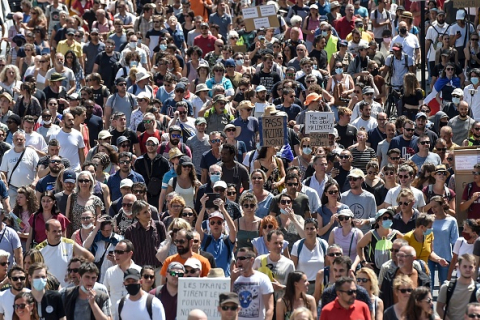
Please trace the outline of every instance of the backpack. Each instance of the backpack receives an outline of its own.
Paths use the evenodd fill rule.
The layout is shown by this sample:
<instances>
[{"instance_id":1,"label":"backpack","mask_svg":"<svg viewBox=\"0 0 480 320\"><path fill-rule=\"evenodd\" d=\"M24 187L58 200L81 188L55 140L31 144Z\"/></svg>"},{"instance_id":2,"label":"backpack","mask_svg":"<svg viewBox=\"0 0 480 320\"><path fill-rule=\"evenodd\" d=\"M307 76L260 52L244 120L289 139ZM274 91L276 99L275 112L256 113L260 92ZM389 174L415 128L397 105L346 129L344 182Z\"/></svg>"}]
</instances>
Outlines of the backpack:
<instances>
[{"instance_id":1,"label":"backpack","mask_svg":"<svg viewBox=\"0 0 480 320\"><path fill-rule=\"evenodd\" d=\"M138 90L138 86L139 85L135 84L133 86L132 92L133 90L132 94L135 95ZM145 85L146 91L150 91L152 94L153 96L153 89L150 85L146 85L146 87Z\"/></svg>"},{"instance_id":2,"label":"backpack","mask_svg":"<svg viewBox=\"0 0 480 320\"><path fill-rule=\"evenodd\" d=\"M453 280L449 281L447 289L445 306L443 319L445 319L449 305L450 300L453 295L455 287L456 287L456 279L451 279ZM476 292L478 291L480 287L480 283L475 282L476 287L475 288L470 297L469 303L470 302L477 302L476 296Z\"/></svg>"},{"instance_id":3,"label":"backpack","mask_svg":"<svg viewBox=\"0 0 480 320\"><path fill-rule=\"evenodd\" d=\"M371 260L368 262L372 262L375 264L376 268L380 269L383 264L391 259L391 251L393 243L392 239L396 237L397 233L396 231L393 232L388 236L384 238L380 238L380 236L377 231L378 230L373 230L372 234L373 238L368 248L368 256Z\"/></svg>"},{"instance_id":4,"label":"backpack","mask_svg":"<svg viewBox=\"0 0 480 320\"><path fill-rule=\"evenodd\" d=\"M390 82L391 78L392 75L394 70L394 66L395 56L392 54L389 55L389 56L391 60L389 75L389 80L386 82ZM405 62L405 66L407 69L408 71L408 55L402 52Z\"/></svg>"},{"instance_id":5,"label":"backpack","mask_svg":"<svg viewBox=\"0 0 480 320\"><path fill-rule=\"evenodd\" d=\"M185 143L184 145L184 143L180 143L179 142L178 147L182 153L186 155ZM160 150L159 150L158 154L163 155L164 151L165 153L166 144L162 143L160 146Z\"/></svg>"},{"instance_id":6,"label":"backpack","mask_svg":"<svg viewBox=\"0 0 480 320\"><path fill-rule=\"evenodd\" d=\"M319 241L320 245L320 246L324 254L325 256L327 252L327 246L325 244L323 239L321 239L317 238L317 244ZM297 257L300 257L300 254L302 250L304 245L305 239L301 239L299 244L298 246L297 253Z\"/></svg>"},{"instance_id":7,"label":"backpack","mask_svg":"<svg viewBox=\"0 0 480 320\"><path fill-rule=\"evenodd\" d=\"M375 9L374 15L374 19L377 20L379 12L378 9ZM385 11L387 15L387 20L390 20L390 12L384 8ZM382 15L383 17L383 14Z\"/></svg>"},{"instance_id":8,"label":"backpack","mask_svg":"<svg viewBox=\"0 0 480 320\"><path fill-rule=\"evenodd\" d=\"M227 261L230 261L232 256L232 249L229 243L229 237L224 237L223 239L224 243L229 249L227 253ZM202 249L204 251L208 251L206 250L211 243L213 238L212 236L208 236L206 241L205 244Z\"/></svg>"},{"instance_id":9,"label":"backpack","mask_svg":"<svg viewBox=\"0 0 480 320\"><path fill-rule=\"evenodd\" d=\"M132 110L136 108L135 107L133 96L130 93L126 92L126 96L127 96L130 102ZM118 95L118 93L114 93L113 96L111 104L111 108L113 109L115 104L115 101Z\"/></svg>"},{"instance_id":10,"label":"backpack","mask_svg":"<svg viewBox=\"0 0 480 320\"><path fill-rule=\"evenodd\" d=\"M434 196L436 195L433 190L433 185L428 185L427 192L427 199L429 200ZM445 193L445 197L448 198L452 197L448 187L444 186Z\"/></svg>"},{"instance_id":11,"label":"backpack","mask_svg":"<svg viewBox=\"0 0 480 320\"><path fill-rule=\"evenodd\" d=\"M267 254L260 256L261 258L261 266L257 270L267 275L272 282L274 281L274 276L272 271L267 265L268 260L267 259Z\"/></svg>"},{"instance_id":12,"label":"backpack","mask_svg":"<svg viewBox=\"0 0 480 320\"><path fill-rule=\"evenodd\" d=\"M150 294L148 294L146 304L147 311L149 315L150 319L154 319L153 318L152 304L154 296ZM122 320L121 313L125 302L126 296L122 297L119 303L118 310L118 312L119 320Z\"/></svg>"}]
</instances>

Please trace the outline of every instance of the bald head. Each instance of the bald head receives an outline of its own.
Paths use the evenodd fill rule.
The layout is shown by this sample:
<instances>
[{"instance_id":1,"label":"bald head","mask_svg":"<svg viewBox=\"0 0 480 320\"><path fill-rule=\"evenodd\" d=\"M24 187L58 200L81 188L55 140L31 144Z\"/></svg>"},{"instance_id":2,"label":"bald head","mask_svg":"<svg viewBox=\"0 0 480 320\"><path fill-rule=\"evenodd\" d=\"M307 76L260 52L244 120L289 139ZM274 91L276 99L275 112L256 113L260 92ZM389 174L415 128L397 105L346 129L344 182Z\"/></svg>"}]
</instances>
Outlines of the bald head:
<instances>
[{"instance_id":1,"label":"bald head","mask_svg":"<svg viewBox=\"0 0 480 320\"><path fill-rule=\"evenodd\" d=\"M406 255L412 255L415 259L416 257L416 250L412 246L406 245L407 246L402 246L399 251L400 254L400 252L405 254Z\"/></svg>"},{"instance_id":2,"label":"bald head","mask_svg":"<svg viewBox=\"0 0 480 320\"><path fill-rule=\"evenodd\" d=\"M207 316L202 310L198 309L194 309L189 312L187 320L207 320Z\"/></svg>"}]
</instances>

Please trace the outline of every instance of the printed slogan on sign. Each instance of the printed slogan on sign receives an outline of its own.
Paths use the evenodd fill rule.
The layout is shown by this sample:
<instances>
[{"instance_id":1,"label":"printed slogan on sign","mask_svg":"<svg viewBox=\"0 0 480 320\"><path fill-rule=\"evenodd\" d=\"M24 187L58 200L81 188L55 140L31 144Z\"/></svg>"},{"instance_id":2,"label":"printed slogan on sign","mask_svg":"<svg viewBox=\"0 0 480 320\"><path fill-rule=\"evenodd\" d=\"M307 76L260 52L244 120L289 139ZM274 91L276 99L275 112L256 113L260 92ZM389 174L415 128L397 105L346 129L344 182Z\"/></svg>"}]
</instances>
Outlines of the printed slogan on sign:
<instances>
[{"instance_id":1,"label":"printed slogan on sign","mask_svg":"<svg viewBox=\"0 0 480 320\"><path fill-rule=\"evenodd\" d=\"M311 140L311 144L314 146L328 146L328 134L333 132L334 118L334 114L331 112L321 112L314 111L305 113L305 133L308 134Z\"/></svg>"}]
</instances>

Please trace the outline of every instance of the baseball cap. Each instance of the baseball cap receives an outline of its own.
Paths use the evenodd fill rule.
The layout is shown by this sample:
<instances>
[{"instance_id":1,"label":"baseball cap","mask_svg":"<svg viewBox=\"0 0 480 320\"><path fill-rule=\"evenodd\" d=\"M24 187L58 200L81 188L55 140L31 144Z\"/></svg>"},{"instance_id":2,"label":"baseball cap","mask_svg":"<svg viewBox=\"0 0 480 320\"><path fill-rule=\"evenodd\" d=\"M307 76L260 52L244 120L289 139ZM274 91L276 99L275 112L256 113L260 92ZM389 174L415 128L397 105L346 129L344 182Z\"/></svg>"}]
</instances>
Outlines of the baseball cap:
<instances>
[{"instance_id":1,"label":"baseball cap","mask_svg":"<svg viewBox=\"0 0 480 320\"><path fill-rule=\"evenodd\" d=\"M223 129L224 133L227 129L232 128L236 129L236 126L232 124L228 124L224 127L224 131Z\"/></svg>"},{"instance_id":2,"label":"baseball cap","mask_svg":"<svg viewBox=\"0 0 480 320\"><path fill-rule=\"evenodd\" d=\"M186 88L185 84L182 82L180 82L176 84L175 89L176 90L185 90Z\"/></svg>"},{"instance_id":3,"label":"baseball cap","mask_svg":"<svg viewBox=\"0 0 480 320\"><path fill-rule=\"evenodd\" d=\"M63 182L71 183L75 183L76 181L76 175L75 171L71 170L72 169L68 169L64 171L63 176Z\"/></svg>"},{"instance_id":4,"label":"baseball cap","mask_svg":"<svg viewBox=\"0 0 480 320\"><path fill-rule=\"evenodd\" d=\"M225 181L221 180L217 181L214 184L213 189L217 188L215 187L220 187L226 189L227 189L227 185Z\"/></svg>"},{"instance_id":5,"label":"baseball cap","mask_svg":"<svg viewBox=\"0 0 480 320\"><path fill-rule=\"evenodd\" d=\"M465 11L463 10L458 10L456 14L456 20L461 20L465 19Z\"/></svg>"},{"instance_id":6,"label":"baseball cap","mask_svg":"<svg viewBox=\"0 0 480 320\"><path fill-rule=\"evenodd\" d=\"M90 34L97 33L95 34L99 34L99 29L97 28L93 28L92 30L91 28Z\"/></svg>"},{"instance_id":7,"label":"baseball cap","mask_svg":"<svg viewBox=\"0 0 480 320\"><path fill-rule=\"evenodd\" d=\"M99 132L98 137L99 140L103 140L107 138L112 137L111 133L107 130L103 130Z\"/></svg>"},{"instance_id":8,"label":"baseball cap","mask_svg":"<svg viewBox=\"0 0 480 320\"><path fill-rule=\"evenodd\" d=\"M115 81L115 85L118 85L122 83L126 83L126 82L125 78L121 77L117 78Z\"/></svg>"},{"instance_id":9,"label":"baseball cap","mask_svg":"<svg viewBox=\"0 0 480 320\"><path fill-rule=\"evenodd\" d=\"M153 137L149 137L146 142L152 141L155 145L159 145L159 140L155 137L151 136Z\"/></svg>"},{"instance_id":10,"label":"baseball cap","mask_svg":"<svg viewBox=\"0 0 480 320\"><path fill-rule=\"evenodd\" d=\"M416 120L422 117L427 118L427 116L424 112L420 112L416 114L415 119Z\"/></svg>"},{"instance_id":11,"label":"baseball cap","mask_svg":"<svg viewBox=\"0 0 480 320\"><path fill-rule=\"evenodd\" d=\"M453 90L452 95L457 95L462 96L464 95L464 91L462 89L458 88L457 88Z\"/></svg>"},{"instance_id":12,"label":"baseball cap","mask_svg":"<svg viewBox=\"0 0 480 320\"><path fill-rule=\"evenodd\" d=\"M206 124L207 124L206 119L203 117L198 117L195 121L195 125Z\"/></svg>"},{"instance_id":13,"label":"baseball cap","mask_svg":"<svg viewBox=\"0 0 480 320\"><path fill-rule=\"evenodd\" d=\"M179 164L181 166L185 166L183 165L187 166L188 165L193 166L193 163L191 158L185 155L184 155L180 157Z\"/></svg>"},{"instance_id":14,"label":"baseball cap","mask_svg":"<svg viewBox=\"0 0 480 320\"><path fill-rule=\"evenodd\" d=\"M225 67L235 66L235 63L233 59L230 58L226 60L225 63Z\"/></svg>"},{"instance_id":15,"label":"baseball cap","mask_svg":"<svg viewBox=\"0 0 480 320\"><path fill-rule=\"evenodd\" d=\"M360 178L365 178L365 175L361 169L355 169L357 168L353 169L349 172L349 173L347 177Z\"/></svg>"},{"instance_id":16,"label":"baseball cap","mask_svg":"<svg viewBox=\"0 0 480 320\"><path fill-rule=\"evenodd\" d=\"M150 96L147 92L143 91L145 92L141 92L137 95L137 99L146 99L150 100Z\"/></svg>"},{"instance_id":17,"label":"baseball cap","mask_svg":"<svg viewBox=\"0 0 480 320\"><path fill-rule=\"evenodd\" d=\"M184 264L184 267L190 267L194 269L200 269L198 270L202 271L202 266L199 260L195 258L188 258Z\"/></svg>"},{"instance_id":18,"label":"baseball cap","mask_svg":"<svg viewBox=\"0 0 480 320\"><path fill-rule=\"evenodd\" d=\"M362 94L373 93L374 93L374 89L372 87L368 86L366 87L364 87L362 91Z\"/></svg>"},{"instance_id":19,"label":"baseball cap","mask_svg":"<svg viewBox=\"0 0 480 320\"><path fill-rule=\"evenodd\" d=\"M267 91L266 87L262 85L260 85L256 87L255 91L258 92Z\"/></svg>"},{"instance_id":20,"label":"baseball cap","mask_svg":"<svg viewBox=\"0 0 480 320\"><path fill-rule=\"evenodd\" d=\"M127 137L123 136L119 136L116 141L116 144L117 146L121 144L126 141L130 141L129 140Z\"/></svg>"},{"instance_id":21,"label":"baseball cap","mask_svg":"<svg viewBox=\"0 0 480 320\"><path fill-rule=\"evenodd\" d=\"M219 305L221 306L228 303L232 303L238 306L240 304L239 301L239 297L237 293L231 292L226 292L224 293L220 293L219 298Z\"/></svg>"},{"instance_id":22,"label":"baseball cap","mask_svg":"<svg viewBox=\"0 0 480 320\"><path fill-rule=\"evenodd\" d=\"M125 178L127 179L122 179L120 183L120 189L124 188L125 187L130 187L130 189L133 185L133 181L131 179Z\"/></svg>"},{"instance_id":23,"label":"baseball cap","mask_svg":"<svg viewBox=\"0 0 480 320\"><path fill-rule=\"evenodd\" d=\"M209 219L215 218L219 218L223 220L225 220L223 214L218 211L215 211L209 215Z\"/></svg>"},{"instance_id":24,"label":"baseball cap","mask_svg":"<svg viewBox=\"0 0 480 320\"><path fill-rule=\"evenodd\" d=\"M386 214L390 214L392 217L396 214L389 208L387 209L382 209L377 212L375 216L375 220L377 220L381 217Z\"/></svg>"},{"instance_id":25,"label":"baseball cap","mask_svg":"<svg viewBox=\"0 0 480 320\"><path fill-rule=\"evenodd\" d=\"M182 263L176 262L171 262L168 266L167 271L172 271L174 269L181 269L179 270L185 271L184 265L180 264Z\"/></svg>"},{"instance_id":26,"label":"baseball cap","mask_svg":"<svg viewBox=\"0 0 480 320\"><path fill-rule=\"evenodd\" d=\"M392 47L392 50L399 51L401 51L403 49L403 45L400 43L394 43Z\"/></svg>"},{"instance_id":27,"label":"baseball cap","mask_svg":"<svg viewBox=\"0 0 480 320\"><path fill-rule=\"evenodd\" d=\"M66 34L69 35L73 35L75 34L75 30L73 28L69 28L66 30Z\"/></svg>"},{"instance_id":28,"label":"baseball cap","mask_svg":"<svg viewBox=\"0 0 480 320\"><path fill-rule=\"evenodd\" d=\"M128 268L124 274L124 280L131 279L133 279L139 281L141 277L140 273L137 269L131 268Z\"/></svg>"},{"instance_id":29,"label":"baseball cap","mask_svg":"<svg viewBox=\"0 0 480 320\"><path fill-rule=\"evenodd\" d=\"M340 210L337 214L337 216L343 216L354 217L354 216L353 212L349 209L344 209Z\"/></svg>"}]
</instances>

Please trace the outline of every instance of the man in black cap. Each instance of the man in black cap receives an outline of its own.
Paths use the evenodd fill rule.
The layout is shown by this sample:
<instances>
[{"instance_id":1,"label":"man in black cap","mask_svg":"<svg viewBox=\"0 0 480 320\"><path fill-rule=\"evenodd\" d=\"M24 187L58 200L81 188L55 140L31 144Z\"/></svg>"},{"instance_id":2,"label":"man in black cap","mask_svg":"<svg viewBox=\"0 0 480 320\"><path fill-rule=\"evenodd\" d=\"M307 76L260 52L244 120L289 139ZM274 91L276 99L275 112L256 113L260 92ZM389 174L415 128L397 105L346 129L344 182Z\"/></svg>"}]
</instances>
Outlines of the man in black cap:
<instances>
[{"instance_id":1,"label":"man in black cap","mask_svg":"<svg viewBox=\"0 0 480 320\"><path fill-rule=\"evenodd\" d=\"M109 132L112 134L112 144L116 145L119 149L121 153L123 151L134 152L137 156L141 156L141 151L138 138L135 132L127 128L127 119L126 115L122 112L118 112L114 114L113 118L115 121L115 125L114 129ZM128 150L122 149L121 151L120 145L129 139L130 143ZM127 139L122 139L118 140L122 136Z\"/></svg>"},{"instance_id":2,"label":"man in black cap","mask_svg":"<svg viewBox=\"0 0 480 320\"><path fill-rule=\"evenodd\" d=\"M224 293L220 293L219 298L219 305L217 308L221 316L221 320L238 320L238 314L241 308L240 306L239 297L237 293L231 292L226 292Z\"/></svg>"},{"instance_id":3,"label":"man in black cap","mask_svg":"<svg viewBox=\"0 0 480 320\"><path fill-rule=\"evenodd\" d=\"M119 319L143 319L162 320L166 319L164 308L159 299L141 289L140 281L141 277L140 272L135 269L131 268L124 273L124 285L128 294L121 299L117 308L117 314L119 315ZM147 296L146 300L142 299L146 294Z\"/></svg>"}]
</instances>

